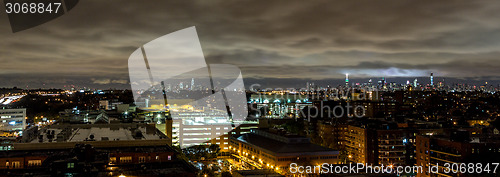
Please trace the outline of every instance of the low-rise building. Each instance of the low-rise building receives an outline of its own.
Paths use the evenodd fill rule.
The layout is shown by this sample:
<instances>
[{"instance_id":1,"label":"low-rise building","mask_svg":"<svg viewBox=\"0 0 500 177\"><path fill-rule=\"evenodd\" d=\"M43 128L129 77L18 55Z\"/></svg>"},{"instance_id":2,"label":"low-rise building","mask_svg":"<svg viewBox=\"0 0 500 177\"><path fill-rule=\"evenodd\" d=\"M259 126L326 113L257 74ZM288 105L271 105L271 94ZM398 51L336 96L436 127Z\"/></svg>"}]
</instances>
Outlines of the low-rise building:
<instances>
[{"instance_id":1,"label":"low-rise building","mask_svg":"<svg viewBox=\"0 0 500 177\"><path fill-rule=\"evenodd\" d=\"M260 169L271 169L281 173L287 173L291 163L294 163L306 165L320 165L324 163L337 164L338 160L339 151L317 145L311 143L309 138L295 135L290 135L280 131L276 131L273 129L251 129L250 133L245 134L238 136L231 137L230 148L234 154L234 156Z\"/></svg>"},{"instance_id":2,"label":"low-rise building","mask_svg":"<svg viewBox=\"0 0 500 177\"><path fill-rule=\"evenodd\" d=\"M26 127L26 110L27 109L24 108L20 109L0 109L0 137L14 137L22 136L23 131Z\"/></svg>"},{"instance_id":3,"label":"low-rise building","mask_svg":"<svg viewBox=\"0 0 500 177\"><path fill-rule=\"evenodd\" d=\"M41 175L63 176L87 174L93 176L129 174L136 176L152 174L196 176L196 169L182 160L177 158L177 152L168 145L168 137L151 125L130 123L132 124L73 124L51 125L38 130L37 126L29 129L30 133L23 137L22 143L9 143L6 150L0 151L0 173L5 174L18 175L31 174L36 176ZM136 174L138 170L144 174Z\"/></svg>"}]
</instances>

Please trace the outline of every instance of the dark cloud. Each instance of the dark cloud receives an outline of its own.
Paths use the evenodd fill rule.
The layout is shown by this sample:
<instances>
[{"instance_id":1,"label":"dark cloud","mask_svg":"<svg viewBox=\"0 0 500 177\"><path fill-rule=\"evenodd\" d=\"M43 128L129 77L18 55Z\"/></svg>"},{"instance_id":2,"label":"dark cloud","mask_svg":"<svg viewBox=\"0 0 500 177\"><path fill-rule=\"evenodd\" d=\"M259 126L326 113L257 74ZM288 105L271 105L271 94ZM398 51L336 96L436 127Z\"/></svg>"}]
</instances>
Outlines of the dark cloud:
<instances>
[{"instance_id":1,"label":"dark cloud","mask_svg":"<svg viewBox=\"0 0 500 177\"><path fill-rule=\"evenodd\" d=\"M500 77L499 67L500 31L500 3L496 1L371 1L367 0L353 1L249 1L158 1L150 2L89 0L81 2L67 14L40 26L16 33L11 33L6 14L0 13L0 75L3 79L0 86L39 84L43 82L47 84L76 83L100 87L125 85L128 77L127 61L130 54L140 46L163 35L195 25L208 63L225 63L240 66L246 78L265 78L325 79L342 78L344 72L353 72L352 77L366 78L379 76L396 77L406 76L419 77L432 72L439 76L454 78L485 78Z\"/></svg>"}]
</instances>

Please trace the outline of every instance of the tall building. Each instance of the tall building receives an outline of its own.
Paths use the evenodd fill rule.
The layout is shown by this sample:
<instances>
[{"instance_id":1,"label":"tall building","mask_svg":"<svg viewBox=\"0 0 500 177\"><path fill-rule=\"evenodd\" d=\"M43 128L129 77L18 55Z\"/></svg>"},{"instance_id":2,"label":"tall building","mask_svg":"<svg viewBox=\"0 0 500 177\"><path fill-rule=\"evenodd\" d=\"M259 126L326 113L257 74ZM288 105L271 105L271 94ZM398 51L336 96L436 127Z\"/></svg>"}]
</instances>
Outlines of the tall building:
<instances>
[{"instance_id":1,"label":"tall building","mask_svg":"<svg viewBox=\"0 0 500 177\"><path fill-rule=\"evenodd\" d=\"M350 74L346 73L345 76L345 82L347 87L349 84L349 80L348 75Z\"/></svg>"},{"instance_id":2,"label":"tall building","mask_svg":"<svg viewBox=\"0 0 500 177\"><path fill-rule=\"evenodd\" d=\"M415 135L434 133L438 131L432 124L399 123L386 121L372 121L359 125L349 125L345 134L345 138L347 155L347 161L357 163L367 163L373 165L380 165L378 164L399 166L406 165L413 165L415 162L415 148L414 144L416 140Z\"/></svg>"},{"instance_id":3,"label":"tall building","mask_svg":"<svg viewBox=\"0 0 500 177\"><path fill-rule=\"evenodd\" d=\"M434 84L433 73L431 73L430 76L430 85L433 86Z\"/></svg>"},{"instance_id":4,"label":"tall building","mask_svg":"<svg viewBox=\"0 0 500 177\"><path fill-rule=\"evenodd\" d=\"M345 134L347 133L347 129L348 125L347 124L325 121L318 121L317 124L317 130L318 136L322 139L323 145L327 145L330 148L336 149L341 151L341 153L346 150L345 149L345 144L347 143L344 138L345 138Z\"/></svg>"},{"instance_id":5,"label":"tall building","mask_svg":"<svg viewBox=\"0 0 500 177\"><path fill-rule=\"evenodd\" d=\"M194 90L194 78L192 78L191 83L191 88L189 89Z\"/></svg>"},{"instance_id":6,"label":"tall building","mask_svg":"<svg viewBox=\"0 0 500 177\"><path fill-rule=\"evenodd\" d=\"M348 131L345 136L346 148L348 158L347 160L351 162L362 163L369 163L373 164L374 162L375 161L371 158L373 157L371 150L372 148L368 148L368 144L369 145L374 143L367 143L368 139L368 130L360 127L354 126L348 126Z\"/></svg>"},{"instance_id":7,"label":"tall building","mask_svg":"<svg viewBox=\"0 0 500 177\"><path fill-rule=\"evenodd\" d=\"M20 109L0 109L0 136L3 137L15 137L22 136L22 133L26 127L26 110L27 109L24 108Z\"/></svg>"},{"instance_id":8,"label":"tall building","mask_svg":"<svg viewBox=\"0 0 500 177\"><path fill-rule=\"evenodd\" d=\"M461 164L469 165L470 164L474 164L474 170L480 165L482 166L481 170L487 170L488 163L490 172L491 174L495 167L492 163L498 163L498 159L500 159L500 137L497 135L472 135L467 131L454 131L446 135L442 134L438 135L416 136L416 165L423 167L422 173L418 173L416 177L436 177L441 176L452 177L465 176L459 172L462 168ZM458 164L454 169L458 170L457 173L449 172L447 174L444 167L446 163L451 164ZM482 171L482 174L489 173L486 171ZM429 174L429 167L433 170ZM471 168L468 165L466 169Z\"/></svg>"},{"instance_id":9,"label":"tall building","mask_svg":"<svg viewBox=\"0 0 500 177\"><path fill-rule=\"evenodd\" d=\"M386 81L385 77L381 77L383 78L379 81L380 83L382 88L385 88L386 86Z\"/></svg>"}]
</instances>

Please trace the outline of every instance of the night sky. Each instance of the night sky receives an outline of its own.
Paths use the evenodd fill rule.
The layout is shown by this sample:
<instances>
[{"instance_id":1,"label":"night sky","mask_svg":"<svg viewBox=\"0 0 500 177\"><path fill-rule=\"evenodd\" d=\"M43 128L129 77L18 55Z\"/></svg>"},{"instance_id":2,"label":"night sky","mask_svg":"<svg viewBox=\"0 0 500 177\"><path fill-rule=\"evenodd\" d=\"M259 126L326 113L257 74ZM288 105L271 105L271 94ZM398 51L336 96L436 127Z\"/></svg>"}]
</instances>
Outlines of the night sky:
<instances>
[{"instance_id":1,"label":"night sky","mask_svg":"<svg viewBox=\"0 0 500 177\"><path fill-rule=\"evenodd\" d=\"M270 87L302 86L308 80L315 80L319 83L340 83L347 72L351 78L361 81L371 78L377 80L382 77L401 82L418 77L427 77L432 71L437 78L445 78L449 81L479 84L488 81L492 84L500 84L500 1L371 1L266 1L176 1L164 2L83 0L67 14L42 25L13 34L4 7L0 9L0 87L45 88L54 87L61 88L65 85L85 86L95 88L129 88L127 61L131 53L144 44L161 36L195 25L208 63L234 64L241 68L246 84L260 83Z\"/></svg>"}]
</instances>

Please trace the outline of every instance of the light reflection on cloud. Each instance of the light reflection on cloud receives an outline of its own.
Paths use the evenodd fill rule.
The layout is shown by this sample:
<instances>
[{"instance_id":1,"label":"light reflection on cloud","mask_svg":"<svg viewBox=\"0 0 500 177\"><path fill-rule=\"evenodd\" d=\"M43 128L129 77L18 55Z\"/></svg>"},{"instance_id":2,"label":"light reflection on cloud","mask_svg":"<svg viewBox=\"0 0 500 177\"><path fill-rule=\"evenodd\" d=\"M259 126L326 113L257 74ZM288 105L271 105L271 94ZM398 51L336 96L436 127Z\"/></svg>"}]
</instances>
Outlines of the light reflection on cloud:
<instances>
[{"instance_id":1,"label":"light reflection on cloud","mask_svg":"<svg viewBox=\"0 0 500 177\"><path fill-rule=\"evenodd\" d=\"M341 70L340 74L341 73L349 73L350 76L355 76L353 77L360 76L374 76L381 77L379 76L388 77L417 77L430 75L431 71L419 69L404 69L393 67L389 67L391 68L379 69L349 69Z\"/></svg>"}]
</instances>

